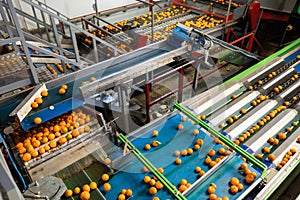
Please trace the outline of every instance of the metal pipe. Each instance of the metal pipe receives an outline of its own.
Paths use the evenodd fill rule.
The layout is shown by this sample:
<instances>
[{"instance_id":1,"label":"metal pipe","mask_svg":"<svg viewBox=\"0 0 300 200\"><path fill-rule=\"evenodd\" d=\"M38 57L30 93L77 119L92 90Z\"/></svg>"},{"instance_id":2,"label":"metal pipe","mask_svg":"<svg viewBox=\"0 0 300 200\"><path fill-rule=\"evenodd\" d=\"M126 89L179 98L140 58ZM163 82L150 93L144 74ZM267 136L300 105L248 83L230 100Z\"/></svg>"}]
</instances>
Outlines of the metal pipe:
<instances>
[{"instance_id":1,"label":"metal pipe","mask_svg":"<svg viewBox=\"0 0 300 200\"><path fill-rule=\"evenodd\" d=\"M231 7L232 0L230 0L229 3L227 12L225 22L223 35L222 33L222 40L224 40L224 36L227 30L225 29L227 29L227 25L229 17L229 15Z\"/></svg>"}]
</instances>

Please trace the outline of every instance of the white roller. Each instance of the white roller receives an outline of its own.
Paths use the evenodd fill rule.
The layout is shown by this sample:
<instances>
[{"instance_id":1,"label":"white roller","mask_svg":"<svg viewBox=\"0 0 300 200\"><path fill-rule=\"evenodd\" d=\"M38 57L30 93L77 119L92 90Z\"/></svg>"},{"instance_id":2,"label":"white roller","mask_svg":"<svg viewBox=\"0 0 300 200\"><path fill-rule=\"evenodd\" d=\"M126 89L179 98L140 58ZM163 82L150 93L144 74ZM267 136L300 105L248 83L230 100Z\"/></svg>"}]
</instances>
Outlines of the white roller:
<instances>
[{"instance_id":1,"label":"white roller","mask_svg":"<svg viewBox=\"0 0 300 200\"><path fill-rule=\"evenodd\" d=\"M258 73L254 75L250 78L247 80L249 83L250 81L250 83L262 74L266 73L268 71L281 62L284 61L282 58L280 59L274 63L270 65Z\"/></svg>"},{"instance_id":2,"label":"white roller","mask_svg":"<svg viewBox=\"0 0 300 200\"><path fill-rule=\"evenodd\" d=\"M287 109L282 112L281 117L276 124L275 123L272 127L268 127L268 129L267 130L263 129L259 130L265 133L261 135L260 135L259 139L253 142L250 146L251 149L255 152L266 143L270 137L272 137L278 133L278 131L283 129L285 127L292 122L292 121L297 115L297 111L292 109Z\"/></svg>"},{"instance_id":3,"label":"white roller","mask_svg":"<svg viewBox=\"0 0 300 200\"><path fill-rule=\"evenodd\" d=\"M206 110L212 108L215 104L219 104L222 101L226 101L226 97L227 97L236 91L241 88L241 84L235 84L229 88L228 88L223 91L219 91L221 92L217 95L213 97L214 96L210 96L210 94L207 95L204 102L198 107L194 109L196 113L200 114L204 112Z\"/></svg>"},{"instance_id":4,"label":"white roller","mask_svg":"<svg viewBox=\"0 0 300 200\"><path fill-rule=\"evenodd\" d=\"M216 126L220 124L220 123L224 121L228 118L230 117L236 112L240 110L247 104L251 101L259 96L261 94L257 91L253 91L253 92L248 93L248 95L244 96L236 103L229 107L224 111L219 112L215 114L214 115L210 121L210 123Z\"/></svg>"},{"instance_id":5,"label":"white roller","mask_svg":"<svg viewBox=\"0 0 300 200\"><path fill-rule=\"evenodd\" d=\"M252 126L256 124L256 122L260 120L262 118L277 105L277 101L273 100L267 100L265 105L258 111L260 112L256 112L254 115L250 116L241 123L236 127L229 132L226 132L232 137L230 138L235 138Z\"/></svg>"}]
</instances>

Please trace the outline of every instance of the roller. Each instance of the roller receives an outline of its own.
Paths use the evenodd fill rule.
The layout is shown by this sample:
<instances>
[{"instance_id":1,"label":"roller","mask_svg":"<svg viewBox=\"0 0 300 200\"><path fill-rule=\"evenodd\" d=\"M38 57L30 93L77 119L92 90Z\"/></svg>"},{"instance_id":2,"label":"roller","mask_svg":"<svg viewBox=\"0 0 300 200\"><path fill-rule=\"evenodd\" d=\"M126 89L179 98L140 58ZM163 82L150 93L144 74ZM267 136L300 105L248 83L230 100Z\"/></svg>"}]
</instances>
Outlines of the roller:
<instances>
[{"instance_id":1,"label":"roller","mask_svg":"<svg viewBox=\"0 0 300 200\"><path fill-rule=\"evenodd\" d=\"M272 61L267 63L267 64L260 68L261 70L260 72L254 75L245 82L244 85L247 87L253 85L259 80L263 79L266 76L273 71L275 71L280 68L284 66L285 65L285 61L281 58L277 57L272 60Z\"/></svg>"},{"instance_id":2,"label":"roller","mask_svg":"<svg viewBox=\"0 0 300 200\"><path fill-rule=\"evenodd\" d=\"M270 80L267 84L264 85L260 88L260 92L263 94L267 94L271 92L276 86L280 85L288 80L289 80L289 78L295 74L296 74L296 72L294 68L292 67L290 68L276 77Z\"/></svg>"},{"instance_id":3,"label":"roller","mask_svg":"<svg viewBox=\"0 0 300 200\"><path fill-rule=\"evenodd\" d=\"M261 94L257 91L250 91L252 92L247 92L242 95L238 98L238 102L233 101L223 108L227 109L225 110L223 109L219 110L210 117L207 119L211 122L210 123L217 127L217 125L224 121L230 117L235 113L240 110L247 104L259 96Z\"/></svg>"},{"instance_id":4,"label":"roller","mask_svg":"<svg viewBox=\"0 0 300 200\"><path fill-rule=\"evenodd\" d=\"M242 85L237 83L225 89L218 87L214 87L216 88L204 92L202 98L197 97L197 99L193 98L190 102L195 102L187 105L191 105L189 106L194 109L196 113L204 115L208 115L214 112L227 103L227 99L235 92L241 88L242 88Z\"/></svg>"},{"instance_id":5,"label":"roller","mask_svg":"<svg viewBox=\"0 0 300 200\"><path fill-rule=\"evenodd\" d=\"M300 135L300 127L297 127L299 128L295 130L293 134L284 141L273 153L274 154L276 158L274 162L276 165L280 163L282 159L285 155L285 154L289 149L294 148L298 150L299 148L300 150L300 144L296 142L297 139Z\"/></svg>"},{"instance_id":6,"label":"roller","mask_svg":"<svg viewBox=\"0 0 300 200\"><path fill-rule=\"evenodd\" d=\"M280 113L271 121L265 126L261 129L246 142L245 141L245 145L250 147L254 152L258 151L268 140L269 138L274 136L275 135L281 130L283 129L294 120L297 115L298 114L296 110L292 109L286 109Z\"/></svg>"},{"instance_id":7,"label":"roller","mask_svg":"<svg viewBox=\"0 0 300 200\"><path fill-rule=\"evenodd\" d=\"M252 110L247 114L241 118L236 122L232 125L226 129L224 131L228 134L234 139L246 130L252 126L269 112L276 107L277 103L277 101L268 99L269 100L267 100L263 102Z\"/></svg>"}]
</instances>

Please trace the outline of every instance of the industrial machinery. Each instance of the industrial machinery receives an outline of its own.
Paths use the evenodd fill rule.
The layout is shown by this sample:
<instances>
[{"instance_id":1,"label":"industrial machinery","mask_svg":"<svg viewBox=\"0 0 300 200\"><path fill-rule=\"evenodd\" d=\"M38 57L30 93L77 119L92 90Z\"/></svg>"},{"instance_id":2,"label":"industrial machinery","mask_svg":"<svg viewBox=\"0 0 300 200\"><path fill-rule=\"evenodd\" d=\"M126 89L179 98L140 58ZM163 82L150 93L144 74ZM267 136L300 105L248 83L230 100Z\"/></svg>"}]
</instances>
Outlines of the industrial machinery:
<instances>
[{"instance_id":1,"label":"industrial machinery","mask_svg":"<svg viewBox=\"0 0 300 200\"><path fill-rule=\"evenodd\" d=\"M13 80L4 87L5 91L0 99L1 127L0 143L1 149L1 176L8 179L1 179L2 196L14 199L207 199L261 199L268 198L278 186L299 164L299 47L299 40L261 62L258 56L228 44L195 28L189 27L185 24L172 28L172 34L163 40L109 59L72 71L40 84L32 84L30 71L33 67L21 61L18 54L11 53L13 65L20 64L16 72L9 69L0 80L10 80L12 73L25 74L25 78L20 80L16 86ZM82 31L92 39L93 47L98 39L87 31ZM15 41L11 42L14 48L21 48ZM75 51L75 63L80 64ZM30 85L16 90L19 86ZM54 19L53 15L43 10ZM66 22L72 28L76 27Z\"/></svg>"}]
</instances>

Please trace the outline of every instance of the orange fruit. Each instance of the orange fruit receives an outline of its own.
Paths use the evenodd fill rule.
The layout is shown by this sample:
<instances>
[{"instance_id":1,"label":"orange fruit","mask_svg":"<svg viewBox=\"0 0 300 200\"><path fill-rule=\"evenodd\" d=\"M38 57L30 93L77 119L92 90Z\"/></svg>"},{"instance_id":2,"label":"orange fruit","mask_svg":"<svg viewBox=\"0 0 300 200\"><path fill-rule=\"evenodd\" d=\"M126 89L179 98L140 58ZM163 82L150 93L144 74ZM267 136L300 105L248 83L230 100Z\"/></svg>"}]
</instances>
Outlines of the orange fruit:
<instances>
[{"instance_id":1,"label":"orange fruit","mask_svg":"<svg viewBox=\"0 0 300 200\"><path fill-rule=\"evenodd\" d=\"M201 120L205 120L206 118L206 116L205 115L201 115L200 118Z\"/></svg>"},{"instance_id":2,"label":"orange fruit","mask_svg":"<svg viewBox=\"0 0 300 200\"><path fill-rule=\"evenodd\" d=\"M183 122L184 122L188 119L186 117L182 117L181 120Z\"/></svg>"},{"instance_id":3,"label":"orange fruit","mask_svg":"<svg viewBox=\"0 0 300 200\"><path fill-rule=\"evenodd\" d=\"M240 168L244 170L248 169L248 165L246 163L242 163L240 166Z\"/></svg>"},{"instance_id":4,"label":"orange fruit","mask_svg":"<svg viewBox=\"0 0 300 200\"><path fill-rule=\"evenodd\" d=\"M26 148L24 147L20 147L18 150L20 155L21 154L22 154L26 152Z\"/></svg>"},{"instance_id":5,"label":"orange fruit","mask_svg":"<svg viewBox=\"0 0 300 200\"><path fill-rule=\"evenodd\" d=\"M274 154L269 154L268 156L268 160L272 162L272 160L273 162L276 158Z\"/></svg>"},{"instance_id":6,"label":"orange fruit","mask_svg":"<svg viewBox=\"0 0 300 200\"><path fill-rule=\"evenodd\" d=\"M67 197L71 197L73 193L73 191L69 189L68 188L65 192L65 196Z\"/></svg>"},{"instance_id":7,"label":"orange fruit","mask_svg":"<svg viewBox=\"0 0 300 200\"><path fill-rule=\"evenodd\" d=\"M186 156L188 152L187 153L187 149L186 151L185 149L181 151L181 155L184 156Z\"/></svg>"},{"instance_id":8,"label":"orange fruit","mask_svg":"<svg viewBox=\"0 0 300 200\"><path fill-rule=\"evenodd\" d=\"M43 102L42 98L41 97L37 97L37 99L36 97L34 101L39 104L42 104Z\"/></svg>"},{"instance_id":9,"label":"orange fruit","mask_svg":"<svg viewBox=\"0 0 300 200\"><path fill-rule=\"evenodd\" d=\"M127 189L125 195L128 197L132 196L133 193L131 189Z\"/></svg>"},{"instance_id":10,"label":"orange fruit","mask_svg":"<svg viewBox=\"0 0 300 200\"><path fill-rule=\"evenodd\" d=\"M199 134L199 130L198 129L194 129L193 132L194 135L198 135Z\"/></svg>"},{"instance_id":11,"label":"orange fruit","mask_svg":"<svg viewBox=\"0 0 300 200\"><path fill-rule=\"evenodd\" d=\"M90 130L90 128L87 124L85 127L84 125L84 130L85 132L89 132Z\"/></svg>"},{"instance_id":12,"label":"orange fruit","mask_svg":"<svg viewBox=\"0 0 300 200\"><path fill-rule=\"evenodd\" d=\"M57 144L56 141L51 141L49 144L50 147L52 148L56 148Z\"/></svg>"},{"instance_id":13,"label":"orange fruit","mask_svg":"<svg viewBox=\"0 0 300 200\"><path fill-rule=\"evenodd\" d=\"M192 148L188 148L187 153L189 155L193 154L193 149Z\"/></svg>"},{"instance_id":14,"label":"orange fruit","mask_svg":"<svg viewBox=\"0 0 300 200\"><path fill-rule=\"evenodd\" d=\"M158 170L162 175L164 173L164 169L162 168L158 168Z\"/></svg>"},{"instance_id":15,"label":"orange fruit","mask_svg":"<svg viewBox=\"0 0 300 200\"><path fill-rule=\"evenodd\" d=\"M31 145L29 145L26 147L26 151L29 153L32 153L30 152L34 151L34 147Z\"/></svg>"},{"instance_id":16,"label":"orange fruit","mask_svg":"<svg viewBox=\"0 0 300 200\"><path fill-rule=\"evenodd\" d=\"M35 148L39 147L41 143L39 140L36 140L32 142L32 146Z\"/></svg>"},{"instance_id":17,"label":"orange fruit","mask_svg":"<svg viewBox=\"0 0 300 200\"><path fill-rule=\"evenodd\" d=\"M59 94L62 95L66 93L66 90L64 88L60 88L58 91Z\"/></svg>"},{"instance_id":18,"label":"orange fruit","mask_svg":"<svg viewBox=\"0 0 300 200\"><path fill-rule=\"evenodd\" d=\"M83 200L89 200L90 198L90 193L87 191L83 191L80 195L80 199Z\"/></svg>"},{"instance_id":19,"label":"orange fruit","mask_svg":"<svg viewBox=\"0 0 300 200\"><path fill-rule=\"evenodd\" d=\"M180 151L176 150L174 153L174 156L180 156Z\"/></svg>"},{"instance_id":20,"label":"orange fruit","mask_svg":"<svg viewBox=\"0 0 300 200\"><path fill-rule=\"evenodd\" d=\"M39 155L38 151L35 150L31 152L31 156L34 158L38 156Z\"/></svg>"},{"instance_id":21,"label":"orange fruit","mask_svg":"<svg viewBox=\"0 0 300 200\"><path fill-rule=\"evenodd\" d=\"M95 182L91 182L89 186L91 187L89 188L93 190L97 188L97 183Z\"/></svg>"},{"instance_id":22,"label":"orange fruit","mask_svg":"<svg viewBox=\"0 0 300 200\"><path fill-rule=\"evenodd\" d=\"M146 176L145 175L144 180L145 183L149 183L151 180L152 179L148 176Z\"/></svg>"},{"instance_id":23,"label":"orange fruit","mask_svg":"<svg viewBox=\"0 0 300 200\"><path fill-rule=\"evenodd\" d=\"M235 186L239 184L240 183L238 178L234 177L232 179L231 177L230 183L231 185L235 185Z\"/></svg>"},{"instance_id":24,"label":"orange fruit","mask_svg":"<svg viewBox=\"0 0 300 200\"><path fill-rule=\"evenodd\" d=\"M186 185L188 183L186 179L181 179L180 184L181 185Z\"/></svg>"},{"instance_id":25,"label":"orange fruit","mask_svg":"<svg viewBox=\"0 0 300 200\"><path fill-rule=\"evenodd\" d=\"M291 148L290 151L292 154L293 156L295 154L297 150L295 148Z\"/></svg>"},{"instance_id":26,"label":"orange fruit","mask_svg":"<svg viewBox=\"0 0 300 200\"><path fill-rule=\"evenodd\" d=\"M195 169L195 172L198 173L202 170L201 169L198 165Z\"/></svg>"},{"instance_id":27,"label":"orange fruit","mask_svg":"<svg viewBox=\"0 0 300 200\"><path fill-rule=\"evenodd\" d=\"M32 108L38 108L38 103L36 102L32 102L31 105Z\"/></svg>"},{"instance_id":28,"label":"orange fruit","mask_svg":"<svg viewBox=\"0 0 300 200\"><path fill-rule=\"evenodd\" d=\"M264 147L262 151L262 152L266 154L269 153L270 153L270 149L268 147Z\"/></svg>"},{"instance_id":29,"label":"orange fruit","mask_svg":"<svg viewBox=\"0 0 300 200\"><path fill-rule=\"evenodd\" d=\"M158 135L158 131L157 130L153 130L152 135L153 137L157 137Z\"/></svg>"},{"instance_id":30,"label":"orange fruit","mask_svg":"<svg viewBox=\"0 0 300 200\"><path fill-rule=\"evenodd\" d=\"M249 174L247 174L245 178L245 181L249 184L253 182L255 178L255 176L251 173Z\"/></svg>"},{"instance_id":31,"label":"orange fruit","mask_svg":"<svg viewBox=\"0 0 300 200\"><path fill-rule=\"evenodd\" d=\"M42 123L42 119L40 117L36 117L35 119L34 117L34 123L37 124L41 124Z\"/></svg>"},{"instance_id":32,"label":"orange fruit","mask_svg":"<svg viewBox=\"0 0 300 200\"><path fill-rule=\"evenodd\" d=\"M158 196L157 198L156 196L151 199L153 200L160 200Z\"/></svg>"},{"instance_id":33,"label":"orange fruit","mask_svg":"<svg viewBox=\"0 0 300 200\"><path fill-rule=\"evenodd\" d=\"M209 186L207 190L208 193L211 194L215 193L215 189L216 190L213 186Z\"/></svg>"},{"instance_id":34,"label":"orange fruit","mask_svg":"<svg viewBox=\"0 0 300 200\"><path fill-rule=\"evenodd\" d=\"M210 165L211 169L213 167L218 163L215 161L211 161L209 165Z\"/></svg>"},{"instance_id":35,"label":"orange fruit","mask_svg":"<svg viewBox=\"0 0 300 200\"><path fill-rule=\"evenodd\" d=\"M49 151L50 150L50 146L49 145L45 145L44 147L45 151Z\"/></svg>"},{"instance_id":36,"label":"orange fruit","mask_svg":"<svg viewBox=\"0 0 300 200\"><path fill-rule=\"evenodd\" d=\"M243 109L239 112L242 114L246 114L247 112L247 110L245 109Z\"/></svg>"},{"instance_id":37,"label":"orange fruit","mask_svg":"<svg viewBox=\"0 0 300 200\"><path fill-rule=\"evenodd\" d=\"M90 82L92 82L96 80L96 78L95 77L91 77L90 80Z\"/></svg>"},{"instance_id":38,"label":"orange fruit","mask_svg":"<svg viewBox=\"0 0 300 200\"><path fill-rule=\"evenodd\" d=\"M68 132L68 128L64 126L62 126L61 129L61 133L63 134Z\"/></svg>"},{"instance_id":39,"label":"orange fruit","mask_svg":"<svg viewBox=\"0 0 300 200\"><path fill-rule=\"evenodd\" d=\"M157 181L155 185L155 187L159 190L163 188L163 184L159 181Z\"/></svg>"},{"instance_id":40,"label":"orange fruit","mask_svg":"<svg viewBox=\"0 0 300 200\"><path fill-rule=\"evenodd\" d=\"M212 160L210 159L212 158L208 157L205 159L205 164L210 164Z\"/></svg>"},{"instance_id":41,"label":"orange fruit","mask_svg":"<svg viewBox=\"0 0 300 200\"><path fill-rule=\"evenodd\" d=\"M72 137L76 138L77 137L79 136L79 131L75 129L76 130L72 130Z\"/></svg>"},{"instance_id":42,"label":"orange fruit","mask_svg":"<svg viewBox=\"0 0 300 200\"><path fill-rule=\"evenodd\" d=\"M152 196L153 195L157 193L157 189L154 187L150 187L149 192Z\"/></svg>"},{"instance_id":43,"label":"orange fruit","mask_svg":"<svg viewBox=\"0 0 300 200\"><path fill-rule=\"evenodd\" d=\"M64 137L60 137L62 138L59 138L58 143L61 145L65 144L67 141L68 140Z\"/></svg>"},{"instance_id":44,"label":"orange fruit","mask_svg":"<svg viewBox=\"0 0 300 200\"><path fill-rule=\"evenodd\" d=\"M55 137L60 137L61 135L61 133L59 132L55 132L54 136L55 134Z\"/></svg>"},{"instance_id":45,"label":"orange fruit","mask_svg":"<svg viewBox=\"0 0 300 200\"><path fill-rule=\"evenodd\" d=\"M239 183L237 186L238 187L238 191L244 190L242 189L244 188L243 184Z\"/></svg>"},{"instance_id":46,"label":"orange fruit","mask_svg":"<svg viewBox=\"0 0 300 200\"><path fill-rule=\"evenodd\" d=\"M147 167L145 166L143 166L142 171L144 172L148 172L149 171Z\"/></svg>"},{"instance_id":47,"label":"orange fruit","mask_svg":"<svg viewBox=\"0 0 300 200\"><path fill-rule=\"evenodd\" d=\"M43 90L42 92L41 90L41 96L45 97L49 95L48 94L47 90Z\"/></svg>"},{"instance_id":48,"label":"orange fruit","mask_svg":"<svg viewBox=\"0 0 300 200\"><path fill-rule=\"evenodd\" d=\"M109 191L111 189L111 185L108 183L104 183L103 188L105 191Z\"/></svg>"},{"instance_id":49,"label":"orange fruit","mask_svg":"<svg viewBox=\"0 0 300 200\"><path fill-rule=\"evenodd\" d=\"M202 169L199 173L199 175L200 177L204 175L205 173L204 169L203 171Z\"/></svg>"},{"instance_id":50,"label":"orange fruit","mask_svg":"<svg viewBox=\"0 0 300 200\"><path fill-rule=\"evenodd\" d=\"M199 150L200 149L200 145L196 144L194 146L194 150Z\"/></svg>"},{"instance_id":51,"label":"orange fruit","mask_svg":"<svg viewBox=\"0 0 300 200\"><path fill-rule=\"evenodd\" d=\"M280 134L279 132L277 136L279 140L285 140L286 138L286 134L281 132Z\"/></svg>"},{"instance_id":52,"label":"orange fruit","mask_svg":"<svg viewBox=\"0 0 300 200\"><path fill-rule=\"evenodd\" d=\"M126 198L127 197L123 194L119 194L118 199L119 200L125 200Z\"/></svg>"},{"instance_id":53,"label":"orange fruit","mask_svg":"<svg viewBox=\"0 0 300 200\"><path fill-rule=\"evenodd\" d=\"M44 154L45 152L45 148L41 147L42 148L38 148L40 149L38 150L40 155Z\"/></svg>"},{"instance_id":54,"label":"orange fruit","mask_svg":"<svg viewBox=\"0 0 300 200\"><path fill-rule=\"evenodd\" d=\"M51 141L55 139L55 134L52 133L48 135L48 140L50 140Z\"/></svg>"},{"instance_id":55,"label":"orange fruit","mask_svg":"<svg viewBox=\"0 0 300 200\"><path fill-rule=\"evenodd\" d=\"M155 179L151 179L149 183L152 187L153 186L156 184L156 180Z\"/></svg>"},{"instance_id":56,"label":"orange fruit","mask_svg":"<svg viewBox=\"0 0 300 200\"><path fill-rule=\"evenodd\" d=\"M218 199L216 195L217 194L210 194L209 196L209 200L217 200Z\"/></svg>"},{"instance_id":57,"label":"orange fruit","mask_svg":"<svg viewBox=\"0 0 300 200\"><path fill-rule=\"evenodd\" d=\"M111 159L107 157L107 158L104 159L104 163L107 165L109 165L111 163Z\"/></svg>"},{"instance_id":58,"label":"orange fruit","mask_svg":"<svg viewBox=\"0 0 300 200\"><path fill-rule=\"evenodd\" d=\"M180 158L177 158L175 161L175 163L178 165L182 163L180 162L182 162Z\"/></svg>"},{"instance_id":59,"label":"orange fruit","mask_svg":"<svg viewBox=\"0 0 300 200\"><path fill-rule=\"evenodd\" d=\"M83 192L84 191L90 192L90 186L88 184L84 184L82 188Z\"/></svg>"},{"instance_id":60,"label":"orange fruit","mask_svg":"<svg viewBox=\"0 0 300 200\"><path fill-rule=\"evenodd\" d=\"M229 200L229 197L225 196L221 199L224 200Z\"/></svg>"},{"instance_id":61,"label":"orange fruit","mask_svg":"<svg viewBox=\"0 0 300 200\"><path fill-rule=\"evenodd\" d=\"M53 128L54 133L55 132L59 132L61 129L62 128L58 125L55 125Z\"/></svg>"},{"instance_id":62,"label":"orange fruit","mask_svg":"<svg viewBox=\"0 0 300 200\"><path fill-rule=\"evenodd\" d=\"M146 144L144 147L145 150L150 150L151 149L151 145L150 144Z\"/></svg>"},{"instance_id":63,"label":"orange fruit","mask_svg":"<svg viewBox=\"0 0 300 200\"><path fill-rule=\"evenodd\" d=\"M274 138L270 137L268 140L268 142L272 144L274 142Z\"/></svg>"},{"instance_id":64,"label":"orange fruit","mask_svg":"<svg viewBox=\"0 0 300 200\"><path fill-rule=\"evenodd\" d=\"M108 181L110 177L109 176L108 174L103 174L102 177L103 182L104 181Z\"/></svg>"},{"instance_id":65,"label":"orange fruit","mask_svg":"<svg viewBox=\"0 0 300 200\"><path fill-rule=\"evenodd\" d=\"M213 187L216 189L217 188L216 184L212 183L209 185Z\"/></svg>"},{"instance_id":66,"label":"orange fruit","mask_svg":"<svg viewBox=\"0 0 300 200\"><path fill-rule=\"evenodd\" d=\"M184 128L183 124L179 124L177 127L178 130L182 130Z\"/></svg>"},{"instance_id":67,"label":"orange fruit","mask_svg":"<svg viewBox=\"0 0 300 200\"><path fill-rule=\"evenodd\" d=\"M122 192L120 193L125 195L127 190L126 189L122 189L121 191Z\"/></svg>"},{"instance_id":68,"label":"orange fruit","mask_svg":"<svg viewBox=\"0 0 300 200\"><path fill-rule=\"evenodd\" d=\"M185 185L180 185L179 190L182 194L187 188L187 186Z\"/></svg>"},{"instance_id":69,"label":"orange fruit","mask_svg":"<svg viewBox=\"0 0 300 200\"><path fill-rule=\"evenodd\" d=\"M212 157L213 156L215 155L215 150L211 149L208 151L208 155Z\"/></svg>"},{"instance_id":70,"label":"orange fruit","mask_svg":"<svg viewBox=\"0 0 300 200\"><path fill-rule=\"evenodd\" d=\"M24 156L23 154L22 158L24 162L29 162L27 161L31 160L31 154L29 153L24 153Z\"/></svg>"},{"instance_id":71,"label":"orange fruit","mask_svg":"<svg viewBox=\"0 0 300 200\"><path fill-rule=\"evenodd\" d=\"M236 194L238 191L238 187L236 185L232 185L230 188L230 192L233 194Z\"/></svg>"},{"instance_id":72,"label":"orange fruit","mask_svg":"<svg viewBox=\"0 0 300 200\"><path fill-rule=\"evenodd\" d=\"M203 145L204 141L201 139L197 139L196 142L196 144L201 145L199 146Z\"/></svg>"},{"instance_id":73,"label":"orange fruit","mask_svg":"<svg viewBox=\"0 0 300 200\"><path fill-rule=\"evenodd\" d=\"M74 191L74 195L75 193L76 195L80 193L81 190L80 187L75 187L73 191Z\"/></svg>"},{"instance_id":74,"label":"orange fruit","mask_svg":"<svg viewBox=\"0 0 300 200\"><path fill-rule=\"evenodd\" d=\"M219 148L218 153L222 155L226 153L224 152L227 151L223 148Z\"/></svg>"},{"instance_id":75,"label":"orange fruit","mask_svg":"<svg viewBox=\"0 0 300 200\"><path fill-rule=\"evenodd\" d=\"M68 86L64 84L65 85L63 85L60 87L66 90L68 89Z\"/></svg>"}]
</instances>

